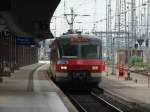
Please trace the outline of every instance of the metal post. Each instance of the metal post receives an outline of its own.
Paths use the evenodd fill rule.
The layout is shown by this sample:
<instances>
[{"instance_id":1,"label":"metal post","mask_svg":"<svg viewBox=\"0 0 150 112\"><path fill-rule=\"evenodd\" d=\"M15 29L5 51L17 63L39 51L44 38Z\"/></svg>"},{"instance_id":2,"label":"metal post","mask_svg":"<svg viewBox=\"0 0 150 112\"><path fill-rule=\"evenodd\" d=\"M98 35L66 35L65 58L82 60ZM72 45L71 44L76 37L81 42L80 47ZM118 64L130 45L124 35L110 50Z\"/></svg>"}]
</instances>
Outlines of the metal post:
<instances>
[{"instance_id":1,"label":"metal post","mask_svg":"<svg viewBox=\"0 0 150 112\"><path fill-rule=\"evenodd\" d=\"M149 40L150 32L149 34L150 28L150 0L146 0L148 1L147 10L147 41L149 41ZM150 45L146 46L146 54L147 62L149 62L149 46Z\"/></svg>"},{"instance_id":2,"label":"metal post","mask_svg":"<svg viewBox=\"0 0 150 112\"><path fill-rule=\"evenodd\" d=\"M3 73L3 64L2 66L3 60L3 52L1 52L3 49L3 43L2 45L3 41L1 34L0 35L0 53L1 51L0 60L0 79L3 79L1 77Z\"/></svg>"},{"instance_id":3,"label":"metal post","mask_svg":"<svg viewBox=\"0 0 150 112\"><path fill-rule=\"evenodd\" d=\"M130 33L129 33L128 32L127 38L127 71L129 72L130 70L130 43L131 45L130 40ZM128 31L129 32L130 32L130 22L129 24L130 20L129 22L130 18L129 20L130 17L128 13ZM129 73L127 75L127 79L130 79L130 77ZM128 3L128 11L129 13L130 8Z\"/></svg>"},{"instance_id":4,"label":"metal post","mask_svg":"<svg viewBox=\"0 0 150 112\"><path fill-rule=\"evenodd\" d=\"M135 24L136 20L136 12L135 14L136 10L135 5L135 0L131 0L131 29L132 33L131 31L132 35L132 37L133 47L136 43L136 34L135 36L136 32L136 22Z\"/></svg>"},{"instance_id":5,"label":"metal post","mask_svg":"<svg viewBox=\"0 0 150 112\"><path fill-rule=\"evenodd\" d=\"M127 60L127 64L128 66L127 71L128 71L127 75L127 79L131 79L130 74L130 50L129 43L130 45L129 40L129 33L128 35L128 39L127 50L128 48L127 53L127 58L128 56Z\"/></svg>"},{"instance_id":6,"label":"metal post","mask_svg":"<svg viewBox=\"0 0 150 112\"><path fill-rule=\"evenodd\" d=\"M116 75L115 70L115 50L114 52L115 48L115 45L114 47L115 41L114 43L115 39L114 37L113 40L112 46L113 44L112 55L113 60L112 69L112 73L110 74L115 75Z\"/></svg>"}]
</instances>

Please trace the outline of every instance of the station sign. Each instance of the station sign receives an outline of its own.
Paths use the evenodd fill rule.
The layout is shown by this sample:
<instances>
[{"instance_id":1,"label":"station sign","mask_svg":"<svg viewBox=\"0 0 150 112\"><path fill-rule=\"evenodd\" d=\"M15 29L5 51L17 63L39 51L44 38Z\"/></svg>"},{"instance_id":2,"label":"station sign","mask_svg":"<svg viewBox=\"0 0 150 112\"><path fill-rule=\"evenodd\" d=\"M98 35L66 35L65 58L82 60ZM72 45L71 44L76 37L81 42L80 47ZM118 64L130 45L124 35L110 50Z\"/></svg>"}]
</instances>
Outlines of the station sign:
<instances>
[{"instance_id":1,"label":"station sign","mask_svg":"<svg viewBox=\"0 0 150 112\"><path fill-rule=\"evenodd\" d=\"M9 31L0 31L0 38L8 38L12 36L12 33Z\"/></svg>"},{"instance_id":2,"label":"station sign","mask_svg":"<svg viewBox=\"0 0 150 112\"><path fill-rule=\"evenodd\" d=\"M16 44L19 45L35 45L35 43L36 43L32 37L16 37Z\"/></svg>"}]
</instances>

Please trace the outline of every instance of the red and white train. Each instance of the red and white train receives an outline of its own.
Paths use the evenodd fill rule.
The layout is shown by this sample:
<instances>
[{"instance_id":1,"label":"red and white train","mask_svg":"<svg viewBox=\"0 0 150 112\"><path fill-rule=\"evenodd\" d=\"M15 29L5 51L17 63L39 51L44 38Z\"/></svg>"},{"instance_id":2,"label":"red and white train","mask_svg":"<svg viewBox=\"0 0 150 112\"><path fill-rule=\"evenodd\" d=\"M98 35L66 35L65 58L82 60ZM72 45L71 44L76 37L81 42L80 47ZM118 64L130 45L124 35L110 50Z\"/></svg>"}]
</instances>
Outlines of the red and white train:
<instances>
[{"instance_id":1,"label":"red and white train","mask_svg":"<svg viewBox=\"0 0 150 112\"><path fill-rule=\"evenodd\" d=\"M102 60L102 42L98 37L86 35L76 34L68 34L66 35L62 35L61 37L57 38L52 42L51 47L51 57L50 61L51 65L50 69L51 69L53 79L57 82L59 83L68 82L84 82L88 84L94 85L96 86L101 80L101 73L105 70L105 66L103 61Z\"/></svg>"}]
</instances>

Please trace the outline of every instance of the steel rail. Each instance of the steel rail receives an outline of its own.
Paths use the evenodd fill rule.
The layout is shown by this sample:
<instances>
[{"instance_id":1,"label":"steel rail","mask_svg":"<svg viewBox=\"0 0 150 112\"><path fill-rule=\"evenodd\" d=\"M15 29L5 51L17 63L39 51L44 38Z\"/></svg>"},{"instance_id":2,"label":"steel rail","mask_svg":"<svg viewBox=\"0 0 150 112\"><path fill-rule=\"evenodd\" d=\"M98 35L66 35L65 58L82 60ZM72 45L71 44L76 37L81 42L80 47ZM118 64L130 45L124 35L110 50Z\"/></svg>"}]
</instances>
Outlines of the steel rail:
<instances>
[{"instance_id":1,"label":"steel rail","mask_svg":"<svg viewBox=\"0 0 150 112\"><path fill-rule=\"evenodd\" d=\"M91 91L91 95L97 99L99 99L97 100L101 102L109 108L113 110L115 111L113 112L125 112L123 111L110 103L105 100L96 94L92 92Z\"/></svg>"},{"instance_id":2,"label":"steel rail","mask_svg":"<svg viewBox=\"0 0 150 112\"><path fill-rule=\"evenodd\" d=\"M87 112L87 110L75 99L72 95L68 94L67 95L68 97L71 101L76 107L79 111L80 112Z\"/></svg>"}]
</instances>

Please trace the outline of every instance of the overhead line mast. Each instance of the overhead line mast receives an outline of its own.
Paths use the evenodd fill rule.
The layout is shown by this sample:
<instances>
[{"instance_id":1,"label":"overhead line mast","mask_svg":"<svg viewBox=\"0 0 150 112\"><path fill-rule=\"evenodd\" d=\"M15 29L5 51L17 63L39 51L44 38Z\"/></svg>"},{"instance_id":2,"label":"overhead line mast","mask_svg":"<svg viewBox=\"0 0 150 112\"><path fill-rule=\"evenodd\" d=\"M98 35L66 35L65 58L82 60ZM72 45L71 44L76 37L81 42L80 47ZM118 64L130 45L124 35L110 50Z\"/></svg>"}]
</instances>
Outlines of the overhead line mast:
<instances>
[{"instance_id":1,"label":"overhead line mast","mask_svg":"<svg viewBox=\"0 0 150 112\"><path fill-rule=\"evenodd\" d=\"M116 48L115 44L115 40L117 37L117 42L118 48L119 50L122 46L121 45L123 44L120 44L120 40L125 40L125 45L127 49L127 43L126 45L127 41L127 37L129 38L126 34L127 30L126 17L127 12L126 11L126 0L116 0L116 9L115 24L115 31L118 32L117 35L114 35L112 43L112 49L113 47L112 52L112 59L113 63L112 68L112 74L115 75L116 75L115 70L115 50L116 52L115 48ZM122 32L124 33L121 33Z\"/></svg>"},{"instance_id":2,"label":"overhead line mast","mask_svg":"<svg viewBox=\"0 0 150 112\"><path fill-rule=\"evenodd\" d=\"M94 22L93 27L93 31L91 32L96 32L96 18L97 12L96 14L97 4L97 0L94 0L94 7L95 7L93 15L93 24Z\"/></svg>"},{"instance_id":3,"label":"overhead line mast","mask_svg":"<svg viewBox=\"0 0 150 112\"><path fill-rule=\"evenodd\" d=\"M150 52L149 54L150 50L149 47L150 33L150 0L146 0L148 1L147 6L147 33L146 46L146 56L147 60L146 58L147 62L148 64L150 60L149 57Z\"/></svg>"},{"instance_id":4,"label":"overhead line mast","mask_svg":"<svg viewBox=\"0 0 150 112\"><path fill-rule=\"evenodd\" d=\"M137 47L135 46L136 44L136 39L137 41L136 34L136 4L135 0L131 0L131 33L132 43L133 47Z\"/></svg>"},{"instance_id":5,"label":"overhead line mast","mask_svg":"<svg viewBox=\"0 0 150 112\"><path fill-rule=\"evenodd\" d=\"M106 38L107 50L107 61L109 58L110 54L112 50L111 41L112 43L112 34L108 33L107 32L111 32L112 30L112 22L111 18L112 20L111 15L111 10L112 12L111 7L111 0L106 0Z\"/></svg>"},{"instance_id":6,"label":"overhead line mast","mask_svg":"<svg viewBox=\"0 0 150 112\"><path fill-rule=\"evenodd\" d=\"M126 0L116 0L116 10L115 25L115 31L120 32L126 32L127 30L126 13L127 15L126 8ZM117 37L120 37L125 36L125 35L118 33ZM118 43L118 50L120 47L120 41L116 42ZM125 42L127 42L127 38L125 38Z\"/></svg>"}]
</instances>

